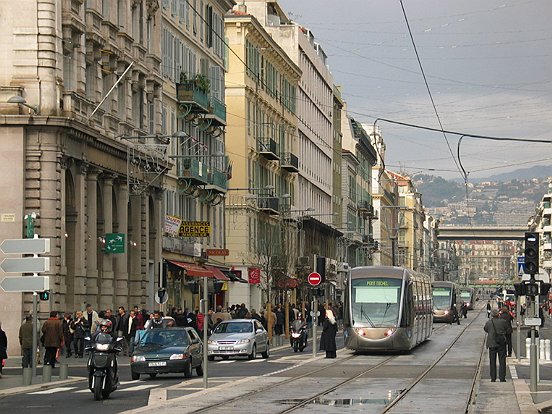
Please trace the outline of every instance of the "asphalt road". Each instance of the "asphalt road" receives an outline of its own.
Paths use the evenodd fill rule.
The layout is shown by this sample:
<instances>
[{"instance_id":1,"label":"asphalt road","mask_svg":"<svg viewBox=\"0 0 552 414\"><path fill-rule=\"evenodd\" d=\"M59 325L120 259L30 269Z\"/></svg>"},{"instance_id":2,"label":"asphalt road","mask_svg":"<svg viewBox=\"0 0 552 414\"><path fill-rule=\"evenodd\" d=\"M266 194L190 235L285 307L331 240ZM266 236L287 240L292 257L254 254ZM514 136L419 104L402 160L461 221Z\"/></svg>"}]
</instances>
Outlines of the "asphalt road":
<instances>
[{"instance_id":1,"label":"asphalt road","mask_svg":"<svg viewBox=\"0 0 552 414\"><path fill-rule=\"evenodd\" d=\"M185 395L203 388L203 380L194 373L191 379L184 379L182 375L167 374L158 376L154 380L145 375L138 381L131 381L128 358L120 357L119 364L120 388L110 395L108 400L94 401L93 396L88 388L85 380L75 383L50 389L9 396L0 399L0 412L4 413L15 412L31 412L35 414L69 413L84 414L97 414L100 407L102 414L118 413L127 410L147 406L150 395L153 390L165 388L185 382L190 384L178 391L178 396ZM252 376L259 376L280 371L293 366L312 357L312 348L310 343L303 353L294 353L291 347L272 351L269 360L264 360L259 356L256 360L250 361L245 358L231 358L227 361L218 359L209 363L208 368L209 387L213 388L218 385ZM69 376L87 377L86 359L69 359ZM338 349L343 347L343 337L338 334L337 341ZM20 375L22 370L11 368L9 374ZM39 376L41 372L40 366L38 372Z\"/></svg>"}]
</instances>

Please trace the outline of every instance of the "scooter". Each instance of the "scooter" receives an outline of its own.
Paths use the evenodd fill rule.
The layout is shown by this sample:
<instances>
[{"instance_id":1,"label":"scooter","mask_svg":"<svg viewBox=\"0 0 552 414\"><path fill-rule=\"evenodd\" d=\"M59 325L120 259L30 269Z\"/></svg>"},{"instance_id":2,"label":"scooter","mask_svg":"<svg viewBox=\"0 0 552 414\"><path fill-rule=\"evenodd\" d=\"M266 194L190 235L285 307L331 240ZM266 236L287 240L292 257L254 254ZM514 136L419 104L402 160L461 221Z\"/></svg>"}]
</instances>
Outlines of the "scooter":
<instances>
[{"instance_id":1,"label":"scooter","mask_svg":"<svg viewBox=\"0 0 552 414\"><path fill-rule=\"evenodd\" d=\"M122 351L122 338L113 339L111 335L106 333L98 333L93 342L89 336L85 340L90 341L84 350L90 351L90 356L87 363L89 375L89 389L93 392L95 401L109 398L110 394L117 389L119 382L118 377L117 354Z\"/></svg>"},{"instance_id":2,"label":"scooter","mask_svg":"<svg viewBox=\"0 0 552 414\"><path fill-rule=\"evenodd\" d=\"M302 325L298 330L297 327L292 327L291 338L291 345L295 353L299 351L303 352L307 344L307 334L305 325Z\"/></svg>"}]
</instances>

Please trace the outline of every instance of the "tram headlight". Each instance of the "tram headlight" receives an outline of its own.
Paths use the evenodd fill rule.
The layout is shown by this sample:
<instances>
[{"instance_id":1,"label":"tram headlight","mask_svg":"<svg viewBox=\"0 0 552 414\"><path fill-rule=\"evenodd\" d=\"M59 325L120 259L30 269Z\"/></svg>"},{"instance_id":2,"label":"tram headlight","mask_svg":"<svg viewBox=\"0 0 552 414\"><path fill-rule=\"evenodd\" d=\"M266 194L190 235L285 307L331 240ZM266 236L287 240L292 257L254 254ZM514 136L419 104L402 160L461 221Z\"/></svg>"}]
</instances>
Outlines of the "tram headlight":
<instances>
[{"instance_id":1,"label":"tram headlight","mask_svg":"<svg viewBox=\"0 0 552 414\"><path fill-rule=\"evenodd\" d=\"M449 310L445 310L444 313L446 315L450 314L449 313Z\"/></svg>"},{"instance_id":2,"label":"tram headlight","mask_svg":"<svg viewBox=\"0 0 552 414\"><path fill-rule=\"evenodd\" d=\"M389 329L385 331L384 334L387 338L388 337L394 334L395 330L393 329Z\"/></svg>"},{"instance_id":3,"label":"tram headlight","mask_svg":"<svg viewBox=\"0 0 552 414\"><path fill-rule=\"evenodd\" d=\"M356 328L356 331L359 336L365 336L367 335L367 331L363 328Z\"/></svg>"}]
</instances>

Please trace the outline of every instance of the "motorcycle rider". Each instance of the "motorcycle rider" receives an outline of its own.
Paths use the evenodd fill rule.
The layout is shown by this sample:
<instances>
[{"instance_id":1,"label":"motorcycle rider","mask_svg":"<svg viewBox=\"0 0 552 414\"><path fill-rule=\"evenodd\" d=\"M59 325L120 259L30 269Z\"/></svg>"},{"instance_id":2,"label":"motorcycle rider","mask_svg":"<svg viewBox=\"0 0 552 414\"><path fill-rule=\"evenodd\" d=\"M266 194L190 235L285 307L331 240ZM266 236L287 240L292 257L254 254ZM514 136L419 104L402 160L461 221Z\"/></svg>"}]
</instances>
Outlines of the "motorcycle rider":
<instances>
[{"instance_id":1,"label":"motorcycle rider","mask_svg":"<svg viewBox=\"0 0 552 414\"><path fill-rule=\"evenodd\" d=\"M302 343L306 348L308 335L307 328L307 324L302 314L299 314L297 319L294 320L291 325L292 329L292 332L296 332L297 333L302 332ZM291 341L291 345L293 345L293 337Z\"/></svg>"},{"instance_id":2,"label":"motorcycle rider","mask_svg":"<svg viewBox=\"0 0 552 414\"><path fill-rule=\"evenodd\" d=\"M97 331L92 337L92 341L95 342L106 343L110 344L117 339L112 337L113 324L111 320L107 319L100 319L97 323L98 326ZM118 382L118 365L116 356L116 352L115 352L112 369L112 375L113 385L117 386ZM91 379L93 373L93 367L90 363L90 369L89 374Z\"/></svg>"}]
</instances>

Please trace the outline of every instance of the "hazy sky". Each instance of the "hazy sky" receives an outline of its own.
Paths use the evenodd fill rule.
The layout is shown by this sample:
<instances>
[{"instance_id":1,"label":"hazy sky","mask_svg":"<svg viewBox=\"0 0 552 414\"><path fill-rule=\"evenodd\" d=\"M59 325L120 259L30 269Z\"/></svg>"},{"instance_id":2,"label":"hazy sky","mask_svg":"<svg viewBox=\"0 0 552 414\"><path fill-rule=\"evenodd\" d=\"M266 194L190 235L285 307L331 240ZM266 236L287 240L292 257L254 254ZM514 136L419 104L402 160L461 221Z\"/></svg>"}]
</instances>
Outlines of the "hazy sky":
<instances>
[{"instance_id":1,"label":"hazy sky","mask_svg":"<svg viewBox=\"0 0 552 414\"><path fill-rule=\"evenodd\" d=\"M552 140L552 0L402 0L436 108L444 129L464 133L505 137ZM291 19L310 29L327 54L336 85L342 85L350 115L361 122L372 123L376 117L437 128L439 124L417 62L399 0L278 0ZM442 133L425 131L378 121L387 147L386 164L397 171L401 165L408 173L425 172L431 168L437 170L427 172L449 178L461 178L455 158L459 136L447 134L450 150ZM471 177L483 177L530 166L552 164L552 143L545 144L486 141L463 137L461 145L461 162Z\"/></svg>"}]
</instances>

